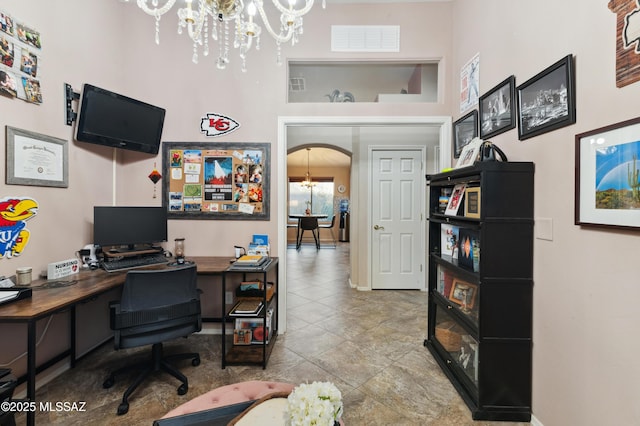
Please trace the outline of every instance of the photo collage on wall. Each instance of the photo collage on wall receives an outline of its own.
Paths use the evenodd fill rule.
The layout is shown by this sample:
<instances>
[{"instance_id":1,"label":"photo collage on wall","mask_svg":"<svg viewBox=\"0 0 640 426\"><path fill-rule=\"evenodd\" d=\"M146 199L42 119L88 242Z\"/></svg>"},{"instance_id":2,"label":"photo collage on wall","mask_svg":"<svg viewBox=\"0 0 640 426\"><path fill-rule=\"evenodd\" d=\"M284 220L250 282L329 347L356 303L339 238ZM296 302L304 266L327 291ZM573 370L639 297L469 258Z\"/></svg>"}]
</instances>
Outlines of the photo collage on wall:
<instances>
[{"instance_id":1,"label":"photo collage on wall","mask_svg":"<svg viewBox=\"0 0 640 426\"><path fill-rule=\"evenodd\" d=\"M206 150L198 149L171 149L169 162L170 174L168 205L169 212L192 212L237 213L253 214L263 212L263 177L265 173L264 152L258 149L239 150L235 149Z\"/></svg>"},{"instance_id":2,"label":"photo collage on wall","mask_svg":"<svg viewBox=\"0 0 640 426\"><path fill-rule=\"evenodd\" d=\"M15 19L9 14L0 10L0 95L11 98L18 98L31 103L39 104L43 102L39 76L39 70L41 55L41 37L39 32Z\"/></svg>"}]
</instances>

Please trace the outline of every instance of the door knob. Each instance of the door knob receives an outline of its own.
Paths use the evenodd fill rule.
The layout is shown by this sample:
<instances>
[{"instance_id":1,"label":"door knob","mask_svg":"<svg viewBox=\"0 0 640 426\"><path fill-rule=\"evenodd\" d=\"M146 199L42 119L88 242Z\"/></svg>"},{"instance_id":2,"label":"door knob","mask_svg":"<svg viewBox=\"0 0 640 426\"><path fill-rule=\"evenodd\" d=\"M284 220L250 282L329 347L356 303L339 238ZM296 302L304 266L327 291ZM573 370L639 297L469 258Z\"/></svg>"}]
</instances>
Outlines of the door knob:
<instances>
[{"instance_id":1,"label":"door knob","mask_svg":"<svg viewBox=\"0 0 640 426\"><path fill-rule=\"evenodd\" d=\"M383 226L375 225L374 228L374 230L384 230L384 227Z\"/></svg>"}]
</instances>

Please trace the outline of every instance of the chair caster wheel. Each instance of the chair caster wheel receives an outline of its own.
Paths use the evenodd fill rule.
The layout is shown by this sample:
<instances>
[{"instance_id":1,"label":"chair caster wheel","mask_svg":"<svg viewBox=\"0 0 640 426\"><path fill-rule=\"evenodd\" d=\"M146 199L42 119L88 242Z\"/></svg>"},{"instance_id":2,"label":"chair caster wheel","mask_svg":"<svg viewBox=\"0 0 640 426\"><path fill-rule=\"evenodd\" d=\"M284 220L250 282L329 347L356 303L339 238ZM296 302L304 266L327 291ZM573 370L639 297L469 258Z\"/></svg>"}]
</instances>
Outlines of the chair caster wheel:
<instances>
[{"instance_id":1,"label":"chair caster wheel","mask_svg":"<svg viewBox=\"0 0 640 426\"><path fill-rule=\"evenodd\" d=\"M188 385L186 384L182 384L177 390L177 394L180 395L185 395L188 391Z\"/></svg>"},{"instance_id":2,"label":"chair caster wheel","mask_svg":"<svg viewBox=\"0 0 640 426\"><path fill-rule=\"evenodd\" d=\"M192 360L192 366L195 366L193 367L200 365L201 362L200 357L197 357Z\"/></svg>"},{"instance_id":3,"label":"chair caster wheel","mask_svg":"<svg viewBox=\"0 0 640 426\"><path fill-rule=\"evenodd\" d=\"M122 402L118 407L117 412L118 415L123 415L127 413L129 408L129 405L130 404Z\"/></svg>"},{"instance_id":4,"label":"chair caster wheel","mask_svg":"<svg viewBox=\"0 0 640 426\"><path fill-rule=\"evenodd\" d=\"M106 389L107 389L113 386L115 381L113 376L109 376L103 383L103 388Z\"/></svg>"}]
</instances>

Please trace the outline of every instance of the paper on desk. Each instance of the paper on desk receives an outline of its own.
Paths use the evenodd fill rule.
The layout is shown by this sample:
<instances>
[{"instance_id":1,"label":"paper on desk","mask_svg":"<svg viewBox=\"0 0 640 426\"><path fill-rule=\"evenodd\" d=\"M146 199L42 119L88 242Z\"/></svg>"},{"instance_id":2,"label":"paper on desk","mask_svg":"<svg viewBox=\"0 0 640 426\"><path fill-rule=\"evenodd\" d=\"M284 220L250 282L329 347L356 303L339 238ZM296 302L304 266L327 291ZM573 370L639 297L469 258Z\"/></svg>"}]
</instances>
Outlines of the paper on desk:
<instances>
[{"instance_id":1,"label":"paper on desk","mask_svg":"<svg viewBox=\"0 0 640 426\"><path fill-rule=\"evenodd\" d=\"M19 291L15 290L17 291L4 291L0 292L0 302L2 302L13 299L18 296Z\"/></svg>"}]
</instances>

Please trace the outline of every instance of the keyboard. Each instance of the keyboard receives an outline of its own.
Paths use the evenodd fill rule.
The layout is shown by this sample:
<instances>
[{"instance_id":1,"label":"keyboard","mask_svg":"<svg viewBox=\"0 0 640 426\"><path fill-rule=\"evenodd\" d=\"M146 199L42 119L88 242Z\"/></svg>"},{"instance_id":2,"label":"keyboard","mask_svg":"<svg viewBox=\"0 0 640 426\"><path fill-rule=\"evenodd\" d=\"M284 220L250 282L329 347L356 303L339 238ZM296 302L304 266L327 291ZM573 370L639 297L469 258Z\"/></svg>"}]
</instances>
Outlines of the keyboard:
<instances>
[{"instance_id":1,"label":"keyboard","mask_svg":"<svg viewBox=\"0 0 640 426\"><path fill-rule=\"evenodd\" d=\"M167 264L169 259L162 254L154 254L152 255L148 255L132 257L127 257L115 260L107 261L103 261L101 264L102 268L108 272L112 272L160 264Z\"/></svg>"}]
</instances>

